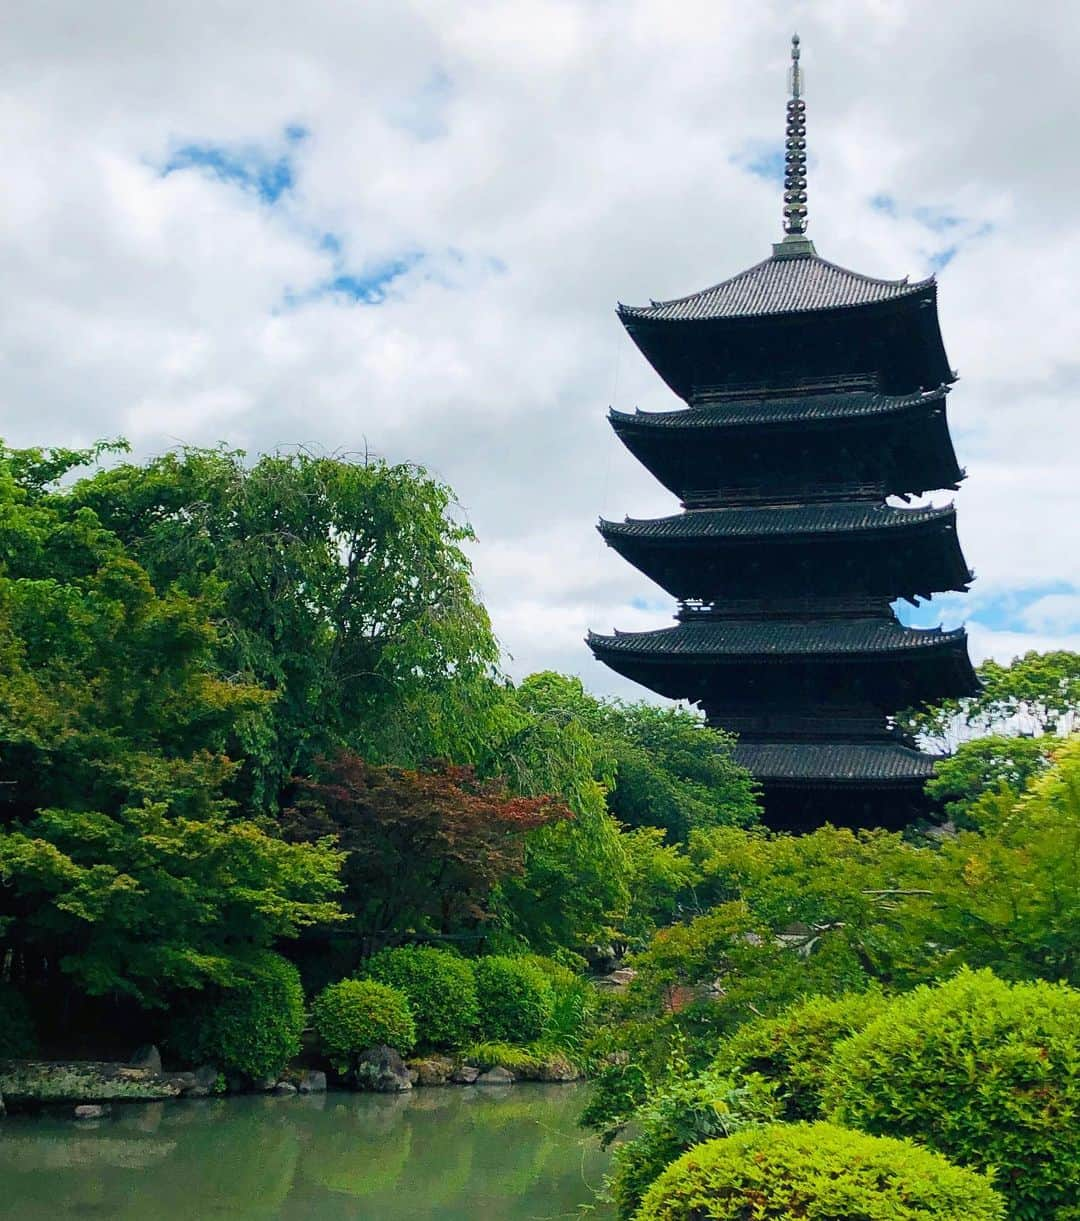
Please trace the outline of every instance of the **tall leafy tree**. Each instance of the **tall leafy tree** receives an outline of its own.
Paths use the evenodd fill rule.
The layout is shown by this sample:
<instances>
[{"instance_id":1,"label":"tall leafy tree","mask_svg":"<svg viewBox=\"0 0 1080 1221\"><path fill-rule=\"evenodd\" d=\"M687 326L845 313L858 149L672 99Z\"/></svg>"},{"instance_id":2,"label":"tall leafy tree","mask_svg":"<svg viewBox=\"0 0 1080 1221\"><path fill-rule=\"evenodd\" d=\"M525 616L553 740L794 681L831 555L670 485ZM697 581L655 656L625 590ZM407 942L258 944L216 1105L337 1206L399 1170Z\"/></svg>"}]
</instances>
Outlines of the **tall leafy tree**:
<instances>
[{"instance_id":1,"label":"tall leafy tree","mask_svg":"<svg viewBox=\"0 0 1080 1221\"><path fill-rule=\"evenodd\" d=\"M473 537L469 526L455 519L452 492L418 467L296 453L267 455L249 464L240 450L184 448L142 465L120 464L77 483L64 498L71 517L88 508L148 574L154 588L214 600L216 626L215 669L224 681L254 684L274 695L263 714L238 723L231 750L244 760L238 792L258 809L274 810L290 775L311 770L315 758L346 746L367 750L391 739L384 728L402 709L452 685L490 673L499 655L486 614L476 598L463 545Z\"/></svg>"},{"instance_id":2,"label":"tall leafy tree","mask_svg":"<svg viewBox=\"0 0 1080 1221\"><path fill-rule=\"evenodd\" d=\"M1066 735L1080 725L1080 654L1060 650L1043 653L1030 651L1004 666L990 658L977 668L981 688L976 695L960 700L947 700L939 704L901 714L899 720L902 727L943 749L955 749L958 744L974 736L991 735L1037 737Z\"/></svg>"},{"instance_id":3,"label":"tall leafy tree","mask_svg":"<svg viewBox=\"0 0 1080 1221\"><path fill-rule=\"evenodd\" d=\"M231 982L252 952L311 923L335 918L338 856L325 844L297 848L282 842L256 822L239 818L223 793L236 766L223 752L247 720L262 717L272 696L256 684L219 671L215 591L156 585L113 530L62 481L98 452L0 450L0 849L0 965L19 982L56 987L61 976L86 993L125 992L144 1004L160 1004L173 989Z\"/></svg>"}]
</instances>

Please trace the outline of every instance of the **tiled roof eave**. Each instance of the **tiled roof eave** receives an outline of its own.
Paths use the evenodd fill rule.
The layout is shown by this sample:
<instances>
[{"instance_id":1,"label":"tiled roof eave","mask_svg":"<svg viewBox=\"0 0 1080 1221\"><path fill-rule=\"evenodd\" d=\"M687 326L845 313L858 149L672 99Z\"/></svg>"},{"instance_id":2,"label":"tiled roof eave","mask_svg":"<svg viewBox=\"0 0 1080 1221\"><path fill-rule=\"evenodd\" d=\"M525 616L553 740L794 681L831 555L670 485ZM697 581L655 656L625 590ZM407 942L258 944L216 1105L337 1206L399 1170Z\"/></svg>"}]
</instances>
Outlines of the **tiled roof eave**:
<instances>
[{"instance_id":1,"label":"tiled roof eave","mask_svg":"<svg viewBox=\"0 0 1080 1221\"><path fill-rule=\"evenodd\" d=\"M660 544L691 544L722 541L745 543L782 543L800 539L857 537L868 541L877 535L930 528L949 529L956 516L955 507L951 505L913 509L887 508L874 514L864 511L861 519L850 514L850 521L836 520L834 524L828 524L828 512L785 509L697 510L662 519L628 519L621 523L601 520L597 528L605 539L639 541ZM787 525L779 524L774 528L739 527L740 520L764 519L767 514L776 514L778 523L783 519L797 519L801 511L804 516L818 516L823 524ZM821 506L826 510L835 506Z\"/></svg>"},{"instance_id":2,"label":"tiled roof eave","mask_svg":"<svg viewBox=\"0 0 1080 1221\"><path fill-rule=\"evenodd\" d=\"M739 627L729 620L717 629L733 646L725 649L696 644L686 625L650 632L615 633L612 637L589 632L586 641L594 653L629 658L643 664L698 664L705 662L722 665L784 663L799 660L818 662L852 662L937 653L966 655L966 631L963 627L946 632L941 629L903 629L880 632L876 644L871 633L861 645L853 640L845 647L836 647L836 642L822 641L816 647L784 647L779 643L762 647L751 639L738 643ZM811 624L796 624L790 633L796 646L802 638L808 646L815 635ZM754 624L764 637L770 629Z\"/></svg>"},{"instance_id":3,"label":"tiled roof eave","mask_svg":"<svg viewBox=\"0 0 1080 1221\"><path fill-rule=\"evenodd\" d=\"M854 272L815 256L804 259L768 259L713 286L681 298L653 302L647 306L617 305L618 318L631 329L637 323L666 325L683 323L796 318L809 314L842 313L900 302L937 290L933 276L918 282L881 280Z\"/></svg>"},{"instance_id":4,"label":"tiled roof eave","mask_svg":"<svg viewBox=\"0 0 1080 1221\"><path fill-rule=\"evenodd\" d=\"M857 394L826 396L808 394L799 398L752 399L741 398L661 412L642 411L626 412L609 409L608 418L617 432L636 431L650 434L671 429L684 430L781 426L822 423L840 419L880 418L925 406L937 406L945 401L950 388L944 385L934 390L912 395L894 396Z\"/></svg>"},{"instance_id":5,"label":"tiled roof eave","mask_svg":"<svg viewBox=\"0 0 1080 1221\"><path fill-rule=\"evenodd\" d=\"M735 757L766 785L786 786L823 785L835 786L873 784L877 786L901 785L922 783L934 774L937 759L897 743L807 743L803 742L755 743L739 742L735 748Z\"/></svg>"}]
</instances>

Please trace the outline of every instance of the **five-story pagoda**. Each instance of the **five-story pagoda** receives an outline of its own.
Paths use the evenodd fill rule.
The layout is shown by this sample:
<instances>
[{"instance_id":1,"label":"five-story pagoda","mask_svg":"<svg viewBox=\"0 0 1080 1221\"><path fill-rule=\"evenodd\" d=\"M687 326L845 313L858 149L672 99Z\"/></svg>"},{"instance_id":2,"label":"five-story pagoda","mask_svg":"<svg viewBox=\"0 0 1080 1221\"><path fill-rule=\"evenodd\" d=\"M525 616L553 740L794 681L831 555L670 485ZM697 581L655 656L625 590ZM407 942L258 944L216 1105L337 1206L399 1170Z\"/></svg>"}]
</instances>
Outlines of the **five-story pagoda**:
<instances>
[{"instance_id":1,"label":"five-story pagoda","mask_svg":"<svg viewBox=\"0 0 1080 1221\"><path fill-rule=\"evenodd\" d=\"M937 322L935 281L886 281L851 272L820 258L806 235L806 132L798 37L794 38L787 115L784 238L766 261L695 295L642 307L619 306L619 317L650 364L687 406L663 413L610 413L622 443L682 502L684 512L664 519L599 523L605 541L680 602L676 626L662 630L587 637L594 654L616 671L667 697L689 700L703 708L710 723L739 734L738 757L760 780L769 824L804 829L828 821L864 825L899 825L919 813L934 761L897 733L890 718L899 709L975 691L965 632L902 627L890 604L968 587L971 577L958 544L954 508L896 507L891 500L957 486L961 478L946 422L946 395L953 380Z\"/></svg>"}]
</instances>

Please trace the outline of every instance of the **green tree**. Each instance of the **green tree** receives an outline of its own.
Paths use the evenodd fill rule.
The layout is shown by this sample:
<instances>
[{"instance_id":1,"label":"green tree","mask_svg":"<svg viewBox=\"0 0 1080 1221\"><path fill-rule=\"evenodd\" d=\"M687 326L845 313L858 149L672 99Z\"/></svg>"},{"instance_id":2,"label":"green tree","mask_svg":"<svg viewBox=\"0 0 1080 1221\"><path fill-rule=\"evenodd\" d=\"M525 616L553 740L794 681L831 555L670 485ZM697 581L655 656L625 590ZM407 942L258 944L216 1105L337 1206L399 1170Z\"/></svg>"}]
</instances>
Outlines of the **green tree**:
<instances>
[{"instance_id":1,"label":"green tree","mask_svg":"<svg viewBox=\"0 0 1080 1221\"><path fill-rule=\"evenodd\" d=\"M1065 980L1080 986L1080 733L1057 745L1050 768L1036 777L1019 799L1006 789L985 794L969 811L980 831L964 831L942 844L932 897L923 909L922 935L940 948L939 974L963 964L990 968L1007 979Z\"/></svg>"},{"instance_id":2,"label":"green tree","mask_svg":"<svg viewBox=\"0 0 1080 1221\"><path fill-rule=\"evenodd\" d=\"M662 827L673 841L684 841L692 829L720 825L747 825L757 822L760 813L752 775L734 761L732 736L706 726L700 715L689 710L594 697L586 692L580 680L547 672L529 676L517 691L518 702L525 710L566 731L572 728L592 739L591 750L602 762L598 775L608 786L608 809L623 825Z\"/></svg>"},{"instance_id":3,"label":"green tree","mask_svg":"<svg viewBox=\"0 0 1080 1221\"><path fill-rule=\"evenodd\" d=\"M908 732L920 735L944 749L953 749L973 733L1033 737L1067 734L1077 727L1077 716L1080 711L1080 654L1067 651L1029 652L1004 666L990 658L977 668L981 688L976 695L960 700L950 700L919 710L910 710L900 715L899 722Z\"/></svg>"},{"instance_id":4,"label":"green tree","mask_svg":"<svg viewBox=\"0 0 1080 1221\"><path fill-rule=\"evenodd\" d=\"M125 992L143 1004L162 1004L172 989L231 983L246 955L306 925L334 918L339 858L327 845L289 846L255 822L238 818L223 793L237 767L222 751L247 719L262 716L270 697L255 684L220 673L215 660L219 637L212 591L190 592L173 585L160 590L92 508L74 503L77 484L57 483L102 452L0 450L0 751L6 776L0 795L0 961L19 983L57 983L57 972L86 993Z\"/></svg>"},{"instance_id":5,"label":"green tree","mask_svg":"<svg viewBox=\"0 0 1080 1221\"><path fill-rule=\"evenodd\" d=\"M926 785L926 792L941 804L942 811L950 819L967 826L979 800L984 794L998 792L1019 796L1031 780L1047 768L1057 739L1050 737L1026 737L995 734L959 743L953 754L938 762L934 776Z\"/></svg>"},{"instance_id":6,"label":"green tree","mask_svg":"<svg viewBox=\"0 0 1080 1221\"><path fill-rule=\"evenodd\" d=\"M447 685L490 673L499 655L486 614L476 598L463 545L474 537L468 526L456 520L452 492L419 467L297 453L266 455L248 465L241 450L183 448L142 465L120 464L78 482L59 499L72 521L88 509L147 572L156 591L174 590L215 603L215 672L225 678L253 684L274 694L260 716L236 722L229 750L244 761L238 791L257 808L272 812L289 777L312 770L315 758L346 746L376 755L403 738L401 711L425 702Z\"/></svg>"}]
</instances>

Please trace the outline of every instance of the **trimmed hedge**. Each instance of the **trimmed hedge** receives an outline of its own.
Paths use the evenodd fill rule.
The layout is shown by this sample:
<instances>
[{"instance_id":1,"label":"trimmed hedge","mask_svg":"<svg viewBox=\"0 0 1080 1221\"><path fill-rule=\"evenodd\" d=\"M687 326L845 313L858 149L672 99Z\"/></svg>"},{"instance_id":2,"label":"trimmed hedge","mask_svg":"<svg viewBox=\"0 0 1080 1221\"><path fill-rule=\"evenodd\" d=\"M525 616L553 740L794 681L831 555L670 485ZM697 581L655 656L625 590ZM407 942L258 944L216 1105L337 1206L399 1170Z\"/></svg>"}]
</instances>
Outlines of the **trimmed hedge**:
<instances>
[{"instance_id":1,"label":"trimmed hedge","mask_svg":"<svg viewBox=\"0 0 1080 1221\"><path fill-rule=\"evenodd\" d=\"M756 1124L765 1124L778 1120L780 1107L774 1095L774 1087L760 1078L750 1078L740 1085L710 1069L699 1076L674 1082L655 1099L636 1111L630 1121L637 1136L615 1147L608 1187L620 1221L632 1219L647 1189L670 1163L690 1148Z\"/></svg>"},{"instance_id":2,"label":"trimmed hedge","mask_svg":"<svg viewBox=\"0 0 1080 1221\"><path fill-rule=\"evenodd\" d=\"M299 975L292 963L278 955L266 950L255 955L246 968L244 979L232 987L211 990L185 1000L171 1026L168 1043L189 1064L213 1064L226 1073L238 1073L252 1080L275 1077L299 1051L305 1020L304 996Z\"/></svg>"},{"instance_id":3,"label":"trimmed hedge","mask_svg":"<svg viewBox=\"0 0 1080 1221\"><path fill-rule=\"evenodd\" d=\"M870 1132L912 1136L965 1166L994 1169L996 1184L1007 1200L1012 1221L1080 1216L1080 991L1044 982L1008 984L987 971L965 971L938 987L923 986L892 1000L882 1015L850 1039L838 1045L828 1075L824 1098L831 1119Z\"/></svg>"},{"instance_id":4,"label":"trimmed hedge","mask_svg":"<svg viewBox=\"0 0 1080 1221\"><path fill-rule=\"evenodd\" d=\"M906 1141L876 1137L822 1123L755 1127L694 1148L669 1167L649 1189L635 1221L790 1221L793 1217L812 1221L1002 1221L1003 1201L980 1174L951 1165L944 1157Z\"/></svg>"},{"instance_id":5,"label":"trimmed hedge","mask_svg":"<svg viewBox=\"0 0 1080 1221\"><path fill-rule=\"evenodd\" d=\"M495 955L481 958L475 961L477 993L480 1009L480 1027L484 1040L526 1043L542 1037L551 1019L554 1008L554 992L547 974L529 959Z\"/></svg>"},{"instance_id":6,"label":"trimmed hedge","mask_svg":"<svg viewBox=\"0 0 1080 1221\"><path fill-rule=\"evenodd\" d=\"M777 1083L780 1098L784 1101L784 1118L791 1120L815 1119L821 1116L821 1096L826 1071L837 1043L861 1030L885 1008L887 1000L878 990L859 993L847 993L835 998L818 996L789 1007L773 1018L751 1020L724 1041L714 1061L717 1072L734 1076L755 1073Z\"/></svg>"},{"instance_id":7,"label":"trimmed hedge","mask_svg":"<svg viewBox=\"0 0 1080 1221\"><path fill-rule=\"evenodd\" d=\"M454 952L433 947L405 946L382 950L369 960L363 973L366 977L396 988L406 996L416 1024L417 1041L423 1047L433 1050L458 1048L468 1041L476 1027L479 1010L476 985L472 964Z\"/></svg>"},{"instance_id":8,"label":"trimmed hedge","mask_svg":"<svg viewBox=\"0 0 1080 1221\"><path fill-rule=\"evenodd\" d=\"M388 1045L403 1055L408 1054L416 1044L416 1027L406 996L395 988L374 980L347 979L326 987L312 1004L312 1021L322 1049L336 1071L343 1076L353 1068L359 1054L378 1044Z\"/></svg>"}]
</instances>

